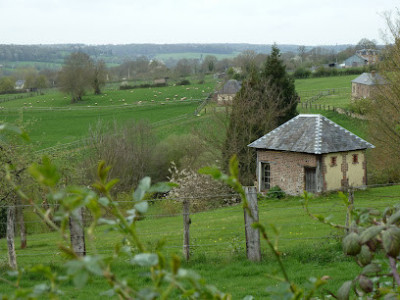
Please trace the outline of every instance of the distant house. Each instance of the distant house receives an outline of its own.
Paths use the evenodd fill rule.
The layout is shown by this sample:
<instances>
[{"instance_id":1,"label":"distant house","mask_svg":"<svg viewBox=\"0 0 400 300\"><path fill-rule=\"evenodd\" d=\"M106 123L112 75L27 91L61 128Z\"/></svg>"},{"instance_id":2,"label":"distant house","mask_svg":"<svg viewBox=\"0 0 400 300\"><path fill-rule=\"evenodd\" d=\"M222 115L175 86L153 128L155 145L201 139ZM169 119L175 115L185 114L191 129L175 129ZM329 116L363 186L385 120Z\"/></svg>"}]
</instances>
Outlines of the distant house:
<instances>
[{"instance_id":1,"label":"distant house","mask_svg":"<svg viewBox=\"0 0 400 300\"><path fill-rule=\"evenodd\" d=\"M17 80L15 83L15 90L20 90L24 89L25 81L26 80Z\"/></svg>"},{"instance_id":2,"label":"distant house","mask_svg":"<svg viewBox=\"0 0 400 300\"><path fill-rule=\"evenodd\" d=\"M167 84L167 78L156 78L158 79L154 79L153 83L156 84Z\"/></svg>"},{"instance_id":3,"label":"distant house","mask_svg":"<svg viewBox=\"0 0 400 300\"><path fill-rule=\"evenodd\" d=\"M230 104L238 91L241 89L241 82L237 81L238 80L231 79L226 82L223 87L217 94L217 103L221 105L223 105Z\"/></svg>"},{"instance_id":4,"label":"distant house","mask_svg":"<svg viewBox=\"0 0 400 300\"><path fill-rule=\"evenodd\" d=\"M257 150L257 187L260 192L268 191L271 187L278 186L289 195L298 195L305 191L316 193L344 189L348 187L364 187L367 183L367 176L365 150L369 148L374 148L374 146L321 115L313 114L300 114L247 146Z\"/></svg>"},{"instance_id":5,"label":"distant house","mask_svg":"<svg viewBox=\"0 0 400 300\"><path fill-rule=\"evenodd\" d=\"M226 75L226 73L225 72L221 72L219 73L215 73L213 76L214 79L223 79Z\"/></svg>"},{"instance_id":6,"label":"distant house","mask_svg":"<svg viewBox=\"0 0 400 300\"><path fill-rule=\"evenodd\" d=\"M374 90L376 89L377 85L381 85L386 83L386 82L382 76L381 76L374 71L370 72L372 73L363 73L359 76L356 79L352 80L352 97L355 98L371 98Z\"/></svg>"},{"instance_id":7,"label":"distant house","mask_svg":"<svg viewBox=\"0 0 400 300\"><path fill-rule=\"evenodd\" d=\"M344 61L344 67L359 67L369 65L373 65L379 61L379 50L371 49L364 49L360 50L357 50L355 54L348 58Z\"/></svg>"}]
</instances>

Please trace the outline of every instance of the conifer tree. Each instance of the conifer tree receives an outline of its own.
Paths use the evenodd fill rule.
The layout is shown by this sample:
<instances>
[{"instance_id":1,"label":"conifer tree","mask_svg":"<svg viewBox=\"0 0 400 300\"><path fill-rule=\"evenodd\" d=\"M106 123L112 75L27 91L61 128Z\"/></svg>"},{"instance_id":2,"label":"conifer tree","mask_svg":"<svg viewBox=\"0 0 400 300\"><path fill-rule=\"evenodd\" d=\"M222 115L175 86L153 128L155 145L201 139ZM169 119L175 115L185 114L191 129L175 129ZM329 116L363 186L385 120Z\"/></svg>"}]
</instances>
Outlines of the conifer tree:
<instances>
[{"instance_id":1,"label":"conifer tree","mask_svg":"<svg viewBox=\"0 0 400 300\"><path fill-rule=\"evenodd\" d=\"M248 77L243 83L241 89L234 98L223 153L224 164L227 168L230 157L234 154L238 155L241 182L246 185L252 185L256 177L256 154L254 149L247 147L248 144L290 119L296 115L296 103L297 95L295 91L293 79L286 73L285 67L282 61L279 57L279 49L274 45L271 55L267 59L261 71L253 65Z\"/></svg>"},{"instance_id":2,"label":"conifer tree","mask_svg":"<svg viewBox=\"0 0 400 300\"><path fill-rule=\"evenodd\" d=\"M285 110L285 114L279 118L278 125L282 124L289 120L297 115L296 109L297 105L297 101L298 96L295 89L294 79L286 72L286 68L283 62L280 58L280 50L274 45L270 56L268 56L262 72L262 77L267 80L268 88L276 89L277 95L281 100L281 108Z\"/></svg>"}]
</instances>

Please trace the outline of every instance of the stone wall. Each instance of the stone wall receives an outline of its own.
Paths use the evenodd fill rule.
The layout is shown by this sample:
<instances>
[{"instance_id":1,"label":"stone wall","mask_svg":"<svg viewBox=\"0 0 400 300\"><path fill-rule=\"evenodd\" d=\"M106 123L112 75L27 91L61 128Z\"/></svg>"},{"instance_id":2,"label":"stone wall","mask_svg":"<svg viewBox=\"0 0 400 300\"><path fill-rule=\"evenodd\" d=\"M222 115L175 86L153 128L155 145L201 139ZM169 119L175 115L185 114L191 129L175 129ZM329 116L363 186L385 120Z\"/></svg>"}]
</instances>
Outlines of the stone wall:
<instances>
[{"instance_id":1,"label":"stone wall","mask_svg":"<svg viewBox=\"0 0 400 300\"><path fill-rule=\"evenodd\" d=\"M264 150L257 150L257 173L258 182L260 182L260 175L259 171L260 167L260 162L270 163L270 172L271 176L270 181L270 186L273 187L277 185L286 193L292 195L298 195L303 193L305 187L304 182L305 173L304 170L305 167L317 167L317 155L302 153Z\"/></svg>"},{"instance_id":2,"label":"stone wall","mask_svg":"<svg viewBox=\"0 0 400 300\"><path fill-rule=\"evenodd\" d=\"M322 191L345 190L349 187L364 187L367 183L367 176L365 150L352 151L326 154L321 156L303 153L277 151L263 150L257 150L257 173L258 183L260 183L260 162L270 163L270 186L273 187L277 185L286 193L292 195L297 195L302 194L305 188L305 167L313 167L317 168L318 157L322 157ZM353 155L357 155L357 162L353 162ZM332 157L335 157L334 163L332 163Z\"/></svg>"}]
</instances>

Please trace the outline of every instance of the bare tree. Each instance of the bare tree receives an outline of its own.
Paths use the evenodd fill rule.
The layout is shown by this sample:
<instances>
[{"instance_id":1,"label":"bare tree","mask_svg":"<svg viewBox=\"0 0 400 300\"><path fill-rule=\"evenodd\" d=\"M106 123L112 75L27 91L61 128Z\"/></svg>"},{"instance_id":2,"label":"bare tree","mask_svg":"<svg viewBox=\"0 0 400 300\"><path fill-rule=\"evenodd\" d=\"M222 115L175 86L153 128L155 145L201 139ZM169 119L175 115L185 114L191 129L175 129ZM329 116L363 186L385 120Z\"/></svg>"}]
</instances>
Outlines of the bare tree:
<instances>
[{"instance_id":1,"label":"bare tree","mask_svg":"<svg viewBox=\"0 0 400 300\"><path fill-rule=\"evenodd\" d=\"M101 88L105 85L106 81L106 66L103 60L99 60L93 64L92 77L91 84L95 94L97 95L101 94Z\"/></svg>"},{"instance_id":2,"label":"bare tree","mask_svg":"<svg viewBox=\"0 0 400 300\"><path fill-rule=\"evenodd\" d=\"M391 15L387 14L386 19L388 28L387 45L382 56L386 58L379 64L380 73L385 80L387 84L376 85L377 88L375 92L369 113L369 130L372 143L377 147L373 152L373 165L375 169L382 172L386 180L399 182L400 178L400 96L400 11L396 10L396 18L393 19Z\"/></svg>"},{"instance_id":3,"label":"bare tree","mask_svg":"<svg viewBox=\"0 0 400 300\"><path fill-rule=\"evenodd\" d=\"M93 62L87 54L80 52L72 53L72 54L66 58L62 69L59 75L59 82L60 90L65 93L69 94L71 97L71 104L81 100L87 89L91 86L93 77Z\"/></svg>"},{"instance_id":4,"label":"bare tree","mask_svg":"<svg viewBox=\"0 0 400 300\"><path fill-rule=\"evenodd\" d=\"M147 175L150 175L150 164L155 147L155 137L149 124L143 121L127 124L124 126L120 126L114 122L113 124L103 123L99 121L95 126L89 129L89 145L93 148L93 152L89 159L89 165L96 169L99 160L105 160L108 165L112 166L110 173L111 178L118 178L121 180L116 188L120 191L129 191L138 183L140 179Z\"/></svg>"}]
</instances>

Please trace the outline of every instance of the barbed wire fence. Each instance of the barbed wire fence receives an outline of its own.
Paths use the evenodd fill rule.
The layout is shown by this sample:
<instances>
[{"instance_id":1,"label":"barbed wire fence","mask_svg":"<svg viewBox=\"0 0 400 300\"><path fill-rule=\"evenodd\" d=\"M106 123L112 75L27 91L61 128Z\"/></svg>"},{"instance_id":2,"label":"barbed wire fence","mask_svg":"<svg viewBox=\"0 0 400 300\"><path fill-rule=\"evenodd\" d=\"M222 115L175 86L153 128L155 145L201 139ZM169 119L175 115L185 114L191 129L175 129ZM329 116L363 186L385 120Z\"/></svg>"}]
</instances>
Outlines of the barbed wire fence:
<instances>
[{"instance_id":1,"label":"barbed wire fence","mask_svg":"<svg viewBox=\"0 0 400 300\"><path fill-rule=\"evenodd\" d=\"M201 197L168 197L156 199L150 199L150 206L149 213L139 220L137 226L139 236L149 249L156 247L157 241L161 240L165 242L165 251L186 253L194 258L204 255L245 255L247 243L241 203L237 202L233 205L222 208L224 202L230 202L232 198L239 197L235 194L221 194ZM267 199L258 202L258 211L260 222L264 224L273 224L281 230L279 238L281 252L290 252L293 247L303 247L308 243L331 243L338 240L342 233L334 232L308 217L298 201L287 203L283 200ZM28 248L24 249L17 249L17 257L46 255L55 258L60 256L62 252L58 249L56 235L39 217L31 205L26 204L14 206L23 208L26 228ZM108 231L109 225L105 222L97 227L95 240L86 244L86 253L109 254L113 252L116 243L122 243L122 237ZM318 203L314 201L310 206L310 210L321 215L331 216L345 224L346 208L340 201ZM377 202L371 206L375 209L382 210L388 206L400 203L400 195L381 192L377 198ZM364 200L372 200L370 195L363 193L357 193L355 199L355 207L360 208L372 207L364 204ZM59 203L42 203L42 207L46 209L51 208L53 217L57 214ZM131 201L116 201L121 209L126 210L131 209L135 203ZM209 205L213 209L201 210L193 210L193 204L197 201ZM92 217L88 211L83 212L83 223L87 225L92 221ZM4 240L0 240L0 253L7 254L7 246ZM189 220L190 239L185 240L185 223ZM190 204L189 212L185 212L184 207L185 202ZM111 217L105 212L103 218L107 220ZM9 205L1 205L0 209L7 209ZM264 244L260 251L267 251ZM4 222L0 222L0 226L4 226Z\"/></svg>"}]
</instances>

